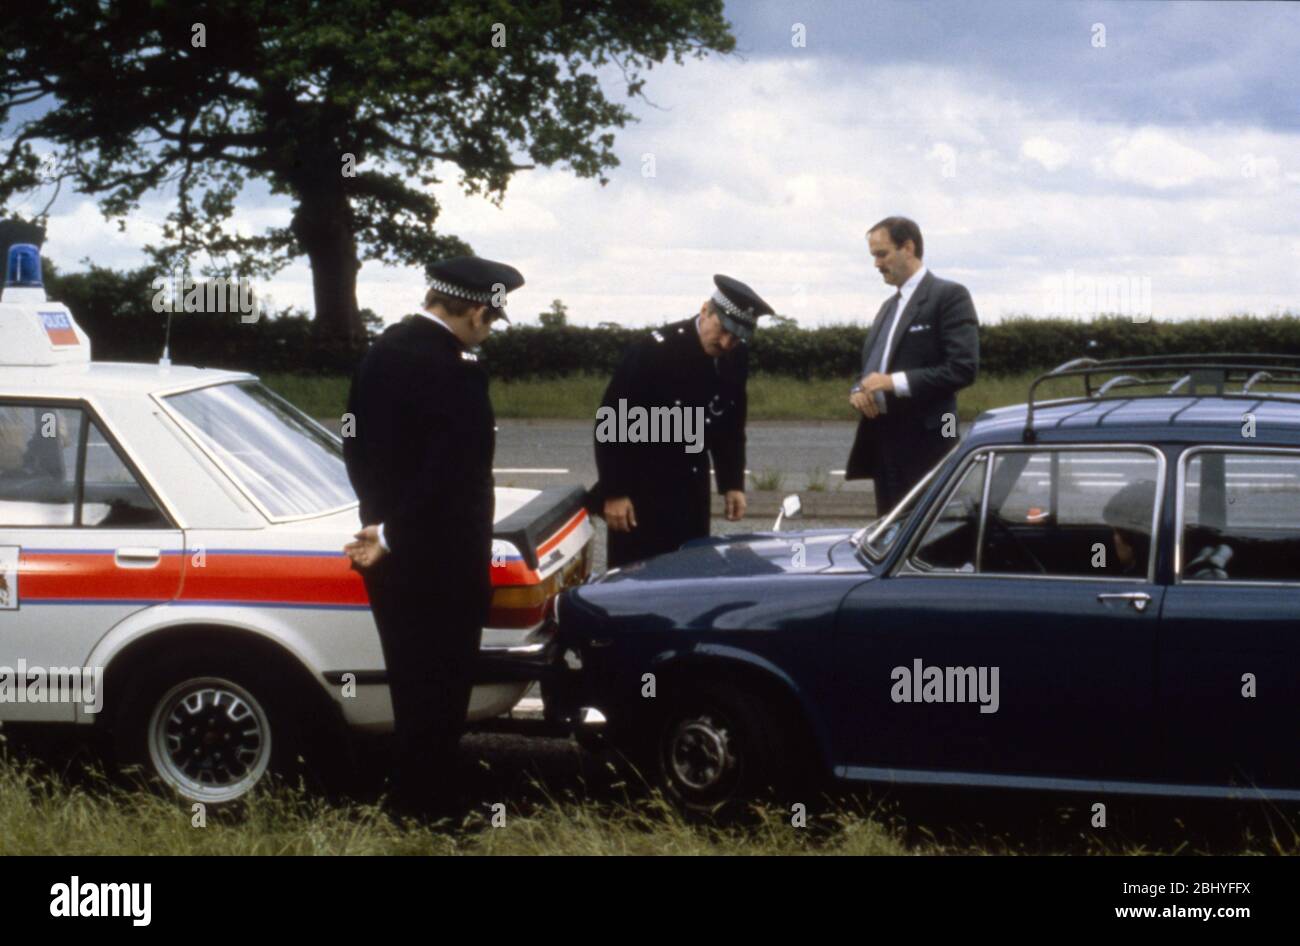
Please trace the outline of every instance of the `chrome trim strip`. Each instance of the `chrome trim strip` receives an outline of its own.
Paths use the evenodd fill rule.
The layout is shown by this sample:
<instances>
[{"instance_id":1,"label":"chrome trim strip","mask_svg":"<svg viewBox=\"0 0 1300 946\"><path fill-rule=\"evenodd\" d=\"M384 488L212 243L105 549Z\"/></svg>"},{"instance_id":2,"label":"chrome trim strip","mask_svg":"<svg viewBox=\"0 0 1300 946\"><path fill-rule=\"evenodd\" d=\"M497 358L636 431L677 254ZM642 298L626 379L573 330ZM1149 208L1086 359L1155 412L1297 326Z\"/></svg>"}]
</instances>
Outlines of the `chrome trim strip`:
<instances>
[{"instance_id":1,"label":"chrome trim strip","mask_svg":"<svg viewBox=\"0 0 1300 946\"><path fill-rule=\"evenodd\" d=\"M480 654L496 656L533 656L543 653L552 641L548 638L547 640L525 645L510 645L506 646L492 645L483 645L480 649Z\"/></svg>"},{"instance_id":2,"label":"chrome trim strip","mask_svg":"<svg viewBox=\"0 0 1300 946\"><path fill-rule=\"evenodd\" d=\"M1287 801L1300 800L1300 790L1294 789L1225 786L1221 787L1196 784L1158 783L1123 780L1100 780L1038 776L1029 776L906 769L868 766L837 766L834 770L836 777L852 780L927 785L978 786L1015 789L1113 793L1144 795L1257 800L1269 799Z\"/></svg>"},{"instance_id":3,"label":"chrome trim strip","mask_svg":"<svg viewBox=\"0 0 1300 946\"><path fill-rule=\"evenodd\" d=\"M975 572L939 571L929 572L920 570L914 566L910 566L905 570L898 570L889 577L905 577L912 576L930 579L957 578L971 579L976 577L989 580L1048 580L1057 582L1114 583L1127 583L1143 585L1155 584L1144 577L1135 577L1112 575L1086 576L1057 576L1022 573L983 573Z\"/></svg>"},{"instance_id":4,"label":"chrome trim strip","mask_svg":"<svg viewBox=\"0 0 1300 946\"><path fill-rule=\"evenodd\" d=\"M976 574L981 572L982 564L983 542L985 535L988 501L991 488L991 482L992 468L996 451L990 450L986 457L981 503L980 516L977 531L977 541L975 561Z\"/></svg>"}]
</instances>

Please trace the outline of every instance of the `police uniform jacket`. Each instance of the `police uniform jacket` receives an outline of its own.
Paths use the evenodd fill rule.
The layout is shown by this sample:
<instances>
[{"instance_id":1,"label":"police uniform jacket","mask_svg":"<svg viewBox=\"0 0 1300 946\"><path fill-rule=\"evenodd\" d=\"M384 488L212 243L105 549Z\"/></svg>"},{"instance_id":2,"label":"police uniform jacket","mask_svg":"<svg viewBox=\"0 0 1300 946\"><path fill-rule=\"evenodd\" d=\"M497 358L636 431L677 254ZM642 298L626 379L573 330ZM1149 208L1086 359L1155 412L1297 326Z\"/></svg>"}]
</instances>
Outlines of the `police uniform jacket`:
<instances>
[{"instance_id":1,"label":"police uniform jacket","mask_svg":"<svg viewBox=\"0 0 1300 946\"><path fill-rule=\"evenodd\" d=\"M343 439L348 475L359 499L362 524L384 523L388 566L417 585L413 590L487 603L489 594L494 494L492 471L495 426L486 373L456 335L430 319L414 316L385 330L362 359L347 406L355 421L355 435Z\"/></svg>"},{"instance_id":2,"label":"police uniform jacket","mask_svg":"<svg viewBox=\"0 0 1300 946\"><path fill-rule=\"evenodd\" d=\"M614 564L672 550L686 540L710 533L709 467L712 460L718 491L744 490L747 350L743 345L715 359L701 345L694 317L649 332L631 346L608 386L601 405L618 413L621 400L630 408L682 408L684 412L703 408L703 450L689 454L683 442L655 443L601 442L598 422L595 450L599 481L592 494L597 510L606 498L627 496L633 501L638 527L628 534L610 532L610 563Z\"/></svg>"}]
</instances>

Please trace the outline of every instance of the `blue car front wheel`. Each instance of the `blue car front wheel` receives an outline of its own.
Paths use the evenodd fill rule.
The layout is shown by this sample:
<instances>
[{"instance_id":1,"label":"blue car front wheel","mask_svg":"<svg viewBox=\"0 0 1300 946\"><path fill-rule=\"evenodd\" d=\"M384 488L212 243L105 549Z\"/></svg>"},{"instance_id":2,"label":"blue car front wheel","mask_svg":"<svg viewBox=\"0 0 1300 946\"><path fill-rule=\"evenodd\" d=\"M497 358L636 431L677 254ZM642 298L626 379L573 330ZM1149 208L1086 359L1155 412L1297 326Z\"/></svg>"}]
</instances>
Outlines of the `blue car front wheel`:
<instances>
[{"instance_id":1,"label":"blue car front wheel","mask_svg":"<svg viewBox=\"0 0 1300 946\"><path fill-rule=\"evenodd\" d=\"M655 728L653 768L659 786L673 801L691 813L730 815L739 814L750 802L771 801L784 804L810 773L801 762L802 754L795 751L795 728L758 695L728 681L698 682L669 697L668 708Z\"/></svg>"}]
</instances>

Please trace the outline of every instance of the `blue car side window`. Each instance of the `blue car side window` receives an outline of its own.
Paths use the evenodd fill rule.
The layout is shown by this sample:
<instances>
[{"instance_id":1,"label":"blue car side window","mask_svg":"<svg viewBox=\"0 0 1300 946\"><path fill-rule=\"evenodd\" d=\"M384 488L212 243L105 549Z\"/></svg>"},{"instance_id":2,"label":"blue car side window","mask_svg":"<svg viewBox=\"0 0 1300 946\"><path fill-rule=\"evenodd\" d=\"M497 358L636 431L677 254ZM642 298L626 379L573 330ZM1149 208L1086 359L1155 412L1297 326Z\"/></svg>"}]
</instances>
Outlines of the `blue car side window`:
<instances>
[{"instance_id":1,"label":"blue car side window","mask_svg":"<svg viewBox=\"0 0 1300 946\"><path fill-rule=\"evenodd\" d=\"M1300 454L1272 451L1202 451L1188 459L1183 484L1183 520L1180 526L1184 581L1300 582Z\"/></svg>"}]
</instances>

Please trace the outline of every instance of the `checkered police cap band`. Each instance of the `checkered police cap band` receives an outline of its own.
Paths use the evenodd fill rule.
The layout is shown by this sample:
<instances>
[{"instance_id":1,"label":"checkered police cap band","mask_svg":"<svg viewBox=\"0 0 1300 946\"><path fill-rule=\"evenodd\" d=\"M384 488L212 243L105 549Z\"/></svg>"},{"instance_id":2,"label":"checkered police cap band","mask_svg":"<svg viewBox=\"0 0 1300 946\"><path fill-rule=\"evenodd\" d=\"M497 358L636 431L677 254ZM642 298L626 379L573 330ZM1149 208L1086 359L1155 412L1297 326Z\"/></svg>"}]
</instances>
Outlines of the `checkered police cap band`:
<instances>
[{"instance_id":1,"label":"checkered police cap band","mask_svg":"<svg viewBox=\"0 0 1300 946\"><path fill-rule=\"evenodd\" d=\"M493 301L493 294L489 292L476 292L435 279L429 281L429 288L446 295L485 305L491 305Z\"/></svg>"},{"instance_id":2,"label":"checkered police cap band","mask_svg":"<svg viewBox=\"0 0 1300 946\"><path fill-rule=\"evenodd\" d=\"M751 309L747 310L743 310L738 307L719 290L715 290L711 298L713 302L719 305L730 315L739 319L746 324L751 324L755 322L756 318Z\"/></svg>"}]
</instances>

